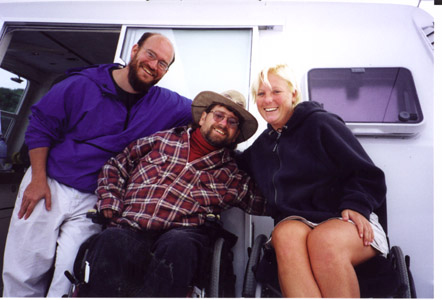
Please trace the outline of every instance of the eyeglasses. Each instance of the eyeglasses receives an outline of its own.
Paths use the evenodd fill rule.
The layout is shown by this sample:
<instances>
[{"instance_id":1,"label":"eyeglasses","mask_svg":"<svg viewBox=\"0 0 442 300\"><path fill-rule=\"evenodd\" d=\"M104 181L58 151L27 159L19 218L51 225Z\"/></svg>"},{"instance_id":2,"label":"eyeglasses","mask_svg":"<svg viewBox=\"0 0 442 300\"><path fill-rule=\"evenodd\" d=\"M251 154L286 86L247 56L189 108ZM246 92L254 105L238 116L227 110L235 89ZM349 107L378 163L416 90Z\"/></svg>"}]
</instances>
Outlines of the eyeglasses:
<instances>
[{"instance_id":1,"label":"eyeglasses","mask_svg":"<svg viewBox=\"0 0 442 300\"><path fill-rule=\"evenodd\" d=\"M236 118L232 117L227 117L226 124L227 122L227 126L233 129L237 129L239 125L239 121ZM213 111L213 110L208 113L213 113L214 119L217 123L221 122L226 118L226 114L222 112L218 111Z\"/></svg>"},{"instance_id":2,"label":"eyeglasses","mask_svg":"<svg viewBox=\"0 0 442 300\"><path fill-rule=\"evenodd\" d=\"M162 71L165 72L168 70L169 66L170 65L163 60L158 60L158 58L157 56L152 50L143 48L147 56L148 60L153 61L157 61L158 68Z\"/></svg>"}]
</instances>

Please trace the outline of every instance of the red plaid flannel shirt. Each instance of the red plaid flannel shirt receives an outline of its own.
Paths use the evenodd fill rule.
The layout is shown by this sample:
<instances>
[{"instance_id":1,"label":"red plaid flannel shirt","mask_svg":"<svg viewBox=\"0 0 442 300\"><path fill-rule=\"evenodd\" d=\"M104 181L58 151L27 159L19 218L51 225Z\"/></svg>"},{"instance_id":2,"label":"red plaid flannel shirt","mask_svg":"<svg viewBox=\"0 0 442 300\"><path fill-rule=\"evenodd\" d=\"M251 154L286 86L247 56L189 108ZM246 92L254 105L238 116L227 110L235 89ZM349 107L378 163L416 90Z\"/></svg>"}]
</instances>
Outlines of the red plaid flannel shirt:
<instances>
[{"instance_id":1,"label":"red plaid flannel shirt","mask_svg":"<svg viewBox=\"0 0 442 300\"><path fill-rule=\"evenodd\" d=\"M262 215L265 207L265 200L249 176L238 168L230 150L221 149L188 163L190 144L189 140L190 132L183 127L179 127L171 130L159 132L151 136L139 139L130 144L123 152L108 161L100 173L96 192L98 197L97 207L99 211L106 209L111 209L119 213L111 222L115 225L128 225L139 230L160 230L182 226L195 226L204 224L206 214L219 214L222 210L235 206L244 210L248 213Z\"/></svg>"}]
</instances>

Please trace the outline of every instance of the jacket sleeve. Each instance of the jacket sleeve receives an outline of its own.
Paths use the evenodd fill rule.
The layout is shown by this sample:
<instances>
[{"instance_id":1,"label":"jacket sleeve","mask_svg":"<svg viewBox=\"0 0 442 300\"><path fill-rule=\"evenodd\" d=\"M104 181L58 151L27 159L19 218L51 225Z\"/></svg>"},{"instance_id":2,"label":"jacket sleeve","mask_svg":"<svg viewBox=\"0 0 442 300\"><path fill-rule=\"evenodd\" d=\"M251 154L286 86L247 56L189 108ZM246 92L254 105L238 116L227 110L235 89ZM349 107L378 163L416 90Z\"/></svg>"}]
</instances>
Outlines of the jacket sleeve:
<instances>
[{"instance_id":1,"label":"jacket sleeve","mask_svg":"<svg viewBox=\"0 0 442 300\"><path fill-rule=\"evenodd\" d=\"M150 100L156 99L155 100L161 102L161 109L164 109L164 113L168 114L170 118L170 122L163 128L170 128L191 125L193 120L192 115L191 108L192 100L181 95L173 91L155 85L152 89L152 96ZM159 114L160 117L163 114Z\"/></svg>"},{"instance_id":2,"label":"jacket sleeve","mask_svg":"<svg viewBox=\"0 0 442 300\"><path fill-rule=\"evenodd\" d=\"M238 178L240 178L237 188L238 188L238 197L236 205L247 213L255 215L265 215L266 200L257 185L248 174L247 175L244 171L238 170Z\"/></svg>"},{"instance_id":3,"label":"jacket sleeve","mask_svg":"<svg viewBox=\"0 0 442 300\"><path fill-rule=\"evenodd\" d=\"M41 147L50 147L58 141L62 141L66 132L69 131L70 127L75 125L81 117L81 109L79 109L85 92L87 92L87 80L81 76L72 76L53 86L51 89L39 102L32 106L30 120L25 137L26 143L29 149Z\"/></svg>"},{"instance_id":4,"label":"jacket sleeve","mask_svg":"<svg viewBox=\"0 0 442 300\"><path fill-rule=\"evenodd\" d=\"M141 158L150 151L154 137L148 137L139 139L133 142L123 150L123 152L112 158L103 166L98 178L98 186L96 190L96 194L98 198L97 205L98 212L108 208L119 213L120 216L123 211L124 205L124 198L129 180L132 173L137 166Z\"/></svg>"},{"instance_id":5,"label":"jacket sleeve","mask_svg":"<svg viewBox=\"0 0 442 300\"><path fill-rule=\"evenodd\" d=\"M374 164L359 142L342 120L331 114L325 116L325 122L321 122L320 131L318 134L321 140L323 148L328 157L341 185L341 197L339 200L339 210L350 209L354 210L362 214L368 219L371 212L380 207L385 200L386 190L385 177L383 171Z\"/></svg>"},{"instance_id":6,"label":"jacket sleeve","mask_svg":"<svg viewBox=\"0 0 442 300\"><path fill-rule=\"evenodd\" d=\"M173 127L186 126L190 124L192 124L193 120L192 116L191 107L192 100L182 96L179 96L179 100L178 101L179 103L175 109L176 109L178 115L175 117L176 122L173 126Z\"/></svg>"}]
</instances>

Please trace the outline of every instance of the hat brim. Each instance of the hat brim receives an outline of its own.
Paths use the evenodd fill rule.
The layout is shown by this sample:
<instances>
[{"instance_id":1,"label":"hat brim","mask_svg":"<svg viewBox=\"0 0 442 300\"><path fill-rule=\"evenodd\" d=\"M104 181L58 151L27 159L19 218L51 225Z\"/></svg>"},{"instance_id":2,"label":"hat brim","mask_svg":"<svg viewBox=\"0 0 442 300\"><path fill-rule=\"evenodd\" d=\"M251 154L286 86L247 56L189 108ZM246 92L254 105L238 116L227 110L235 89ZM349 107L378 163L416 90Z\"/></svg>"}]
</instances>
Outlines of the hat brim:
<instances>
[{"instance_id":1,"label":"hat brim","mask_svg":"<svg viewBox=\"0 0 442 300\"><path fill-rule=\"evenodd\" d=\"M256 131L258 127L258 123L254 116L241 106L237 104L228 98L220 94L210 91L203 91L196 96L192 103L192 115L194 122L198 123L200 119L202 114L206 109L209 106L214 103L224 105L237 113L241 116L242 120L240 127L240 133L236 141L238 144L250 138Z\"/></svg>"}]
</instances>

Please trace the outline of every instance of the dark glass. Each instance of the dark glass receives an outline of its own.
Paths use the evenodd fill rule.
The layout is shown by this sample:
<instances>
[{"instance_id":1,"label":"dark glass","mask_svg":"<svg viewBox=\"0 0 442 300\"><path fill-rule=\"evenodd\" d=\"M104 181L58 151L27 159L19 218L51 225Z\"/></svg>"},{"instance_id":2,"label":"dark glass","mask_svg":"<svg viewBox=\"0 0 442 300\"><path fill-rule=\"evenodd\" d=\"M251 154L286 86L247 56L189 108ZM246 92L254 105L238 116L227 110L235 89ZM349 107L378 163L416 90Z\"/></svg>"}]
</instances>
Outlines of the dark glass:
<instances>
[{"instance_id":1,"label":"dark glass","mask_svg":"<svg viewBox=\"0 0 442 300\"><path fill-rule=\"evenodd\" d=\"M407 69L400 67L392 68L335 68L313 69L308 72L308 84L309 100L316 101L322 103L325 109L342 117L346 122L355 123L420 123L423 119L422 112L411 72Z\"/></svg>"}]
</instances>

